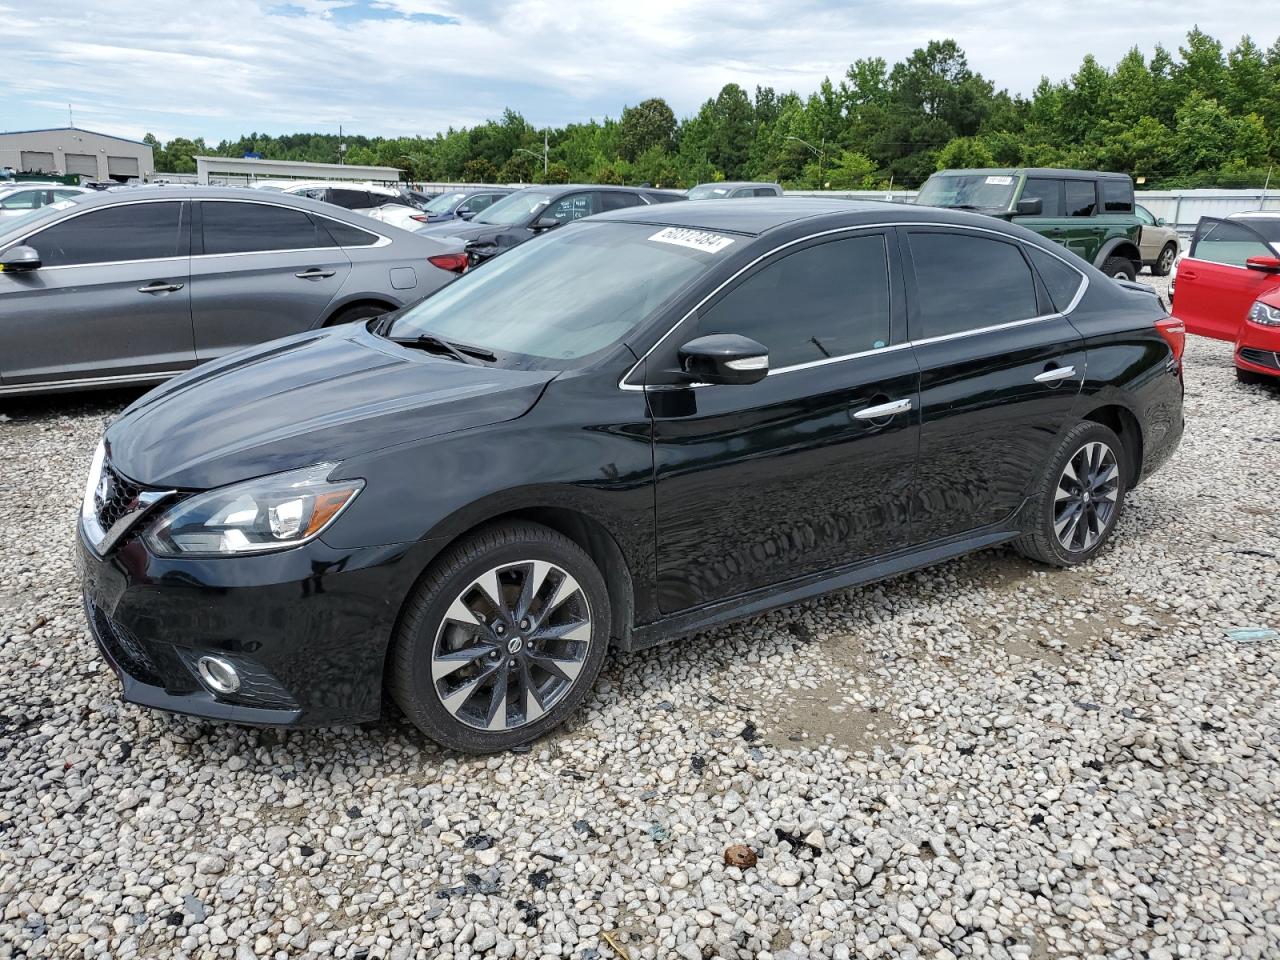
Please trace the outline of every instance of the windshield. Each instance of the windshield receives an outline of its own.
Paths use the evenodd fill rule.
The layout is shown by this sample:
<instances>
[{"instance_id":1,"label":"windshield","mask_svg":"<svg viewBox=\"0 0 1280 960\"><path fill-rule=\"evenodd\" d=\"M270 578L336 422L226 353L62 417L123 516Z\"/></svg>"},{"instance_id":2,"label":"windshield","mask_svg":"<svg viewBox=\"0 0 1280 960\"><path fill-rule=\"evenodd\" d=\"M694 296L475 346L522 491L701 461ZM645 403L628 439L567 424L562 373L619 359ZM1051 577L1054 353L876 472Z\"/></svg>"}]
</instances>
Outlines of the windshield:
<instances>
[{"instance_id":1,"label":"windshield","mask_svg":"<svg viewBox=\"0 0 1280 960\"><path fill-rule=\"evenodd\" d=\"M465 198L466 194L462 192L454 192L440 195L429 202L423 208L426 212L433 213L439 213L450 212L456 204Z\"/></svg>"},{"instance_id":2,"label":"windshield","mask_svg":"<svg viewBox=\"0 0 1280 960\"><path fill-rule=\"evenodd\" d=\"M572 224L517 247L475 269L403 313L386 334L401 340L427 334L515 357L500 359L505 365L562 369L627 337L692 280L711 268L734 244L737 238L679 228L656 230L653 225L588 221ZM714 252L687 245L700 242Z\"/></svg>"},{"instance_id":3,"label":"windshield","mask_svg":"<svg viewBox=\"0 0 1280 960\"><path fill-rule=\"evenodd\" d=\"M552 201L552 195L537 191L520 191L496 202L474 218L471 222L506 226L523 225L536 212L547 206Z\"/></svg>"},{"instance_id":4,"label":"windshield","mask_svg":"<svg viewBox=\"0 0 1280 960\"><path fill-rule=\"evenodd\" d=\"M690 189L687 193L687 198L691 200L719 198L725 198L729 196L733 189L720 184L702 184Z\"/></svg>"},{"instance_id":5,"label":"windshield","mask_svg":"<svg viewBox=\"0 0 1280 960\"><path fill-rule=\"evenodd\" d=\"M916 199L916 204L943 207L966 207L1003 210L1009 208L1017 178L1011 175L982 174L942 175L935 174L929 178L921 189Z\"/></svg>"}]
</instances>

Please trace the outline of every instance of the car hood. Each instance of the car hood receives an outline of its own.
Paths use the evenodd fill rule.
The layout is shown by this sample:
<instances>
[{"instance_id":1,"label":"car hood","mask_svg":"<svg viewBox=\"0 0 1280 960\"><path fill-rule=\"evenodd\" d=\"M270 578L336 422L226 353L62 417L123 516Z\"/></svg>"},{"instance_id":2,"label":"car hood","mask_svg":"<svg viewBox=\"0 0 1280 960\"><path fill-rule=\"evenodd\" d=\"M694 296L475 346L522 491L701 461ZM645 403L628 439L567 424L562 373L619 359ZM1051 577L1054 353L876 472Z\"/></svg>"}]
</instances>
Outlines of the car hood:
<instances>
[{"instance_id":1,"label":"car hood","mask_svg":"<svg viewBox=\"0 0 1280 960\"><path fill-rule=\"evenodd\" d=\"M105 436L108 456L115 470L144 485L204 489L326 461L338 461L380 448L513 419L528 411L556 371L518 371L468 364L405 348L372 334L362 323L296 336L237 353L186 373L140 398L111 425Z\"/></svg>"}]
</instances>

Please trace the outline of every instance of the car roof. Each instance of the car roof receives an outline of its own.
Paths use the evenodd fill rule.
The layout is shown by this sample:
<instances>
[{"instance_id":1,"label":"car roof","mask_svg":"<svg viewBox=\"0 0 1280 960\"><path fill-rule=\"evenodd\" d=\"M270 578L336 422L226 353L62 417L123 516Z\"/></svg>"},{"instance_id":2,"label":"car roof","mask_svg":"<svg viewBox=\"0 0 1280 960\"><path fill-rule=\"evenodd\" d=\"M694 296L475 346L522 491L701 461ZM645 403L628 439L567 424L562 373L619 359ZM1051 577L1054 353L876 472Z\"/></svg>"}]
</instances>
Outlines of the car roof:
<instances>
[{"instance_id":1,"label":"car roof","mask_svg":"<svg viewBox=\"0 0 1280 960\"><path fill-rule=\"evenodd\" d=\"M1280 210L1259 210L1257 211L1242 211L1234 213L1228 215L1227 219L1280 219Z\"/></svg>"},{"instance_id":2,"label":"car roof","mask_svg":"<svg viewBox=\"0 0 1280 960\"><path fill-rule=\"evenodd\" d=\"M777 183L762 181L726 181L722 182L710 181L700 183L694 186L710 186L728 188L755 187L778 187Z\"/></svg>"},{"instance_id":3,"label":"car roof","mask_svg":"<svg viewBox=\"0 0 1280 960\"><path fill-rule=\"evenodd\" d=\"M838 216L844 225L872 225L883 222L919 221L993 228L993 223L999 228L1000 222L980 214L878 200L855 200L836 197L784 196L773 198L728 198L710 204L694 200L643 207L631 207L594 215L590 219L665 225L757 235L800 221Z\"/></svg>"},{"instance_id":4,"label":"car roof","mask_svg":"<svg viewBox=\"0 0 1280 960\"><path fill-rule=\"evenodd\" d=\"M618 192L623 191L631 193L657 194L683 197L683 191L677 191L648 187L614 185L573 183L575 184L531 184L512 192L523 190L542 192L558 196L564 193L582 190L590 190L610 192Z\"/></svg>"},{"instance_id":5,"label":"car roof","mask_svg":"<svg viewBox=\"0 0 1280 960\"><path fill-rule=\"evenodd\" d=\"M1106 178L1131 179L1127 173L1092 171L1079 169L1030 167L1026 168L1016 167L1006 167L1004 168L960 168L939 170L933 176L958 175L996 175L1013 176L1021 174L1031 176L1081 178Z\"/></svg>"}]
</instances>

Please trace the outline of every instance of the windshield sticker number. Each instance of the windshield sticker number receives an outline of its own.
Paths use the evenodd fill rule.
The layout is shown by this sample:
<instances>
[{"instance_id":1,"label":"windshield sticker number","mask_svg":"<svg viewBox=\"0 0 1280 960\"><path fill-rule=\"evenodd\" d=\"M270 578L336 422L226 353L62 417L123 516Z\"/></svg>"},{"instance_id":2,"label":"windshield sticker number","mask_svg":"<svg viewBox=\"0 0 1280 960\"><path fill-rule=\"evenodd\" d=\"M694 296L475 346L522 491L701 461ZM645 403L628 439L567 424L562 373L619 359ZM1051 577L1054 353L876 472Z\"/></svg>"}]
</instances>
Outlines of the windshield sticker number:
<instances>
[{"instance_id":1,"label":"windshield sticker number","mask_svg":"<svg viewBox=\"0 0 1280 960\"><path fill-rule=\"evenodd\" d=\"M991 185L1007 186L1012 184L1013 180L1012 176L1004 176L994 175L985 177L985 183Z\"/></svg>"},{"instance_id":2,"label":"windshield sticker number","mask_svg":"<svg viewBox=\"0 0 1280 960\"><path fill-rule=\"evenodd\" d=\"M685 228L670 227L660 231L648 238L652 241L682 246L708 253L717 253L733 243L734 238L713 233Z\"/></svg>"}]
</instances>

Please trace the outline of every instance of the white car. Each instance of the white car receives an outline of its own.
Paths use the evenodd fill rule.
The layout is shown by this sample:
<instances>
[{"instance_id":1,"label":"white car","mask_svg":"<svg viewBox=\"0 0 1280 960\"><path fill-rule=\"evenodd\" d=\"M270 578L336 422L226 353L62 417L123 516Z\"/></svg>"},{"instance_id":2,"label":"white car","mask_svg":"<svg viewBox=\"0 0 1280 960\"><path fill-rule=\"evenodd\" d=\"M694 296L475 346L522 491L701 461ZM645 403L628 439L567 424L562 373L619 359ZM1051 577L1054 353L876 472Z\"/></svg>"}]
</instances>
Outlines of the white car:
<instances>
[{"instance_id":1,"label":"white car","mask_svg":"<svg viewBox=\"0 0 1280 960\"><path fill-rule=\"evenodd\" d=\"M57 184L22 182L0 186L0 218L17 216L77 195L92 192L84 188Z\"/></svg>"},{"instance_id":2,"label":"white car","mask_svg":"<svg viewBox=\"0 0 1280 960\"><path fill-rule=\"evenodd\" d=\"M296 183L283 188L281 192L298 196L303 196L329 203L356 212L365 213L387 204L409 204L396 190L371 184L321 181Z\"/></svg>"}]
</instances>

